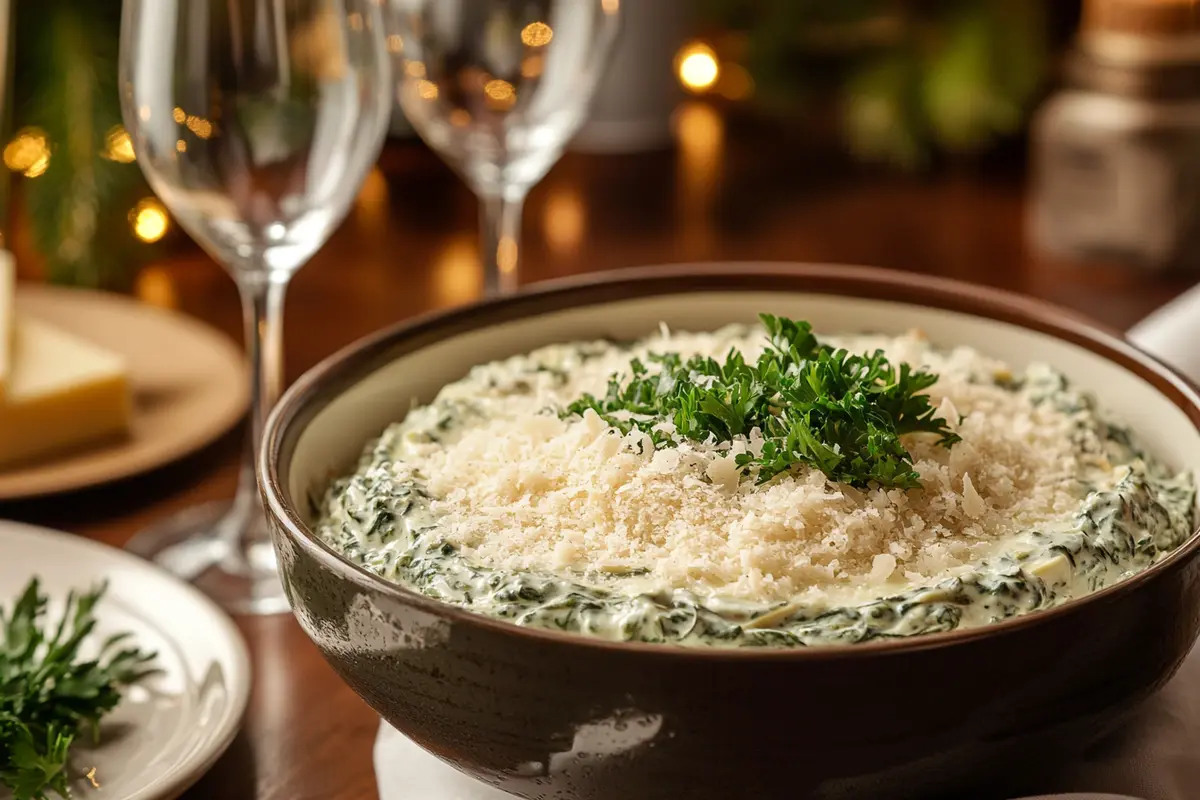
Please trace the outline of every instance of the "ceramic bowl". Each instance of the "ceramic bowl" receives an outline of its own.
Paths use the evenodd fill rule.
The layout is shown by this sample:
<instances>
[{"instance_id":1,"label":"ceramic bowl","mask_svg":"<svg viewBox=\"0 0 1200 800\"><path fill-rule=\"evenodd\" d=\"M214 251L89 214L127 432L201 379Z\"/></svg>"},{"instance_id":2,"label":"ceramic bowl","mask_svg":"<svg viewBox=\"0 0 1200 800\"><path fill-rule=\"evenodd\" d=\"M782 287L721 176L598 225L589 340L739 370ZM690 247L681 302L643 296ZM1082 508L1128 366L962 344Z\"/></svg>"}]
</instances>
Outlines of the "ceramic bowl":
<instances>
[{"instance_id":1,"label":"ceramic bowl","mask_svg":"<svg viewBox=\"0 0 1200 800\"><path fill-rule=\"evenodd\" d=\"M1019 367L1034 359L1050 362L1131 424L1151 451L1173 466L1200 468L1200 399L1188 383L1128 343L1067 311L1023 298L946 281L860 268L747 264L672 267L546 284L520 295L425 317L378 333L328 359L300 379L279 403L267 428L260 475L285 586L297 619L336 670L381 716L428 750L478 778L522 797L549 800L805 798L1011 797L1026 793L1015 776L1029 777L1092 741L1170 678L1200 631L1200 539L1195 535L1168 558L1122 583L1059 607L981 628L861 645L782 650L685 648L604 641L510 625L427 599L376 577L341 558L313 534L314 503L332 477L352 471L365 442L472 366L553 342L603 336L628 339L650 333L663 320L675 329L706 330L767 311L812 321L818 330L900 332L917 325L942 346L969 345Z\"/></svg>"}]
</instances>

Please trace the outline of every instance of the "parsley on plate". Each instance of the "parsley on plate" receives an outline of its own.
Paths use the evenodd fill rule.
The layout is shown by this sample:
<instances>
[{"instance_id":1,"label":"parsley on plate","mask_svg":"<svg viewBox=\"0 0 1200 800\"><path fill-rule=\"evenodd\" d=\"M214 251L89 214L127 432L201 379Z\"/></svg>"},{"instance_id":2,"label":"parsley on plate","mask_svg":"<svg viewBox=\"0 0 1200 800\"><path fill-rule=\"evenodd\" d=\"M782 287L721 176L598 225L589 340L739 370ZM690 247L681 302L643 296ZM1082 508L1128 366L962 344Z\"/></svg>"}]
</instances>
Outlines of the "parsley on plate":
<instances>
[{"instance_id":1,"label":"parsley on plate","mask_svg":"<svg viewBox=\"0 0 1200 800\"><path fill-rule=\"evenodd\" d=\"M119 703L122 689L156 671L150 666L155 656L129 644L130 633L118 633L102 641L94 655L84 656L96 624L94 609L106 589L103 585L82 594L70 593L60 619L52 627L46 624L47 597L41 593L37 578L32 579L7 613L0 607L0 786L12 790L15 800L45 800L50 792L69 797L69 750L79 734L86 729L96 739L100 720Z\"/></svg>"}]
</instances>

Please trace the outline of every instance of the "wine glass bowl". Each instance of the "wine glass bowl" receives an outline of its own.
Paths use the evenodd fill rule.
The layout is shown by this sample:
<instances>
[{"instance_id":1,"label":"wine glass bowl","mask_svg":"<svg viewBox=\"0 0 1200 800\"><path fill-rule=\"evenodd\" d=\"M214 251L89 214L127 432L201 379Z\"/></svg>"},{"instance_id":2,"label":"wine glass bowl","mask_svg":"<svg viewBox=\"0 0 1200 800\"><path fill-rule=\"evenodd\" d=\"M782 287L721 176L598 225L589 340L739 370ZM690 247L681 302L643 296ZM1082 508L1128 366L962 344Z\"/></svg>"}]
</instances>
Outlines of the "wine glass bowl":
<instances>
[{"instance_id":1,"label":"wine glass bowl","mask_svg":"<svg viewBox=\"0 0 1200 800\"><path fill-rule=\"evenodd\" d=\"M124 119L140 166L149 183L186 232L234 277L241 295L253 401L250 442L233 502L189 509L134 537L127 547L194 583L232 612L268 613L286 610L252 467L265 419L282 386L282 306L287 281L320 248L347 213L382 144L393 105L382 0L124 0L119 81Z\"/></svg>"},{"instance_id":2,"label":"wine glass bowl","mask_svg":"<svg viewBox=\"0 0 1200 800\"><path fill-rule=\"evenodd\" d=\"M367 0L349 0L347 14L334 13L332 4L318 0L237 0L231 3L182 3L178 16L168 13L177 0L160 9L142 0L127 15L130 58L122 83L123 105L139 163L150 184L187 232L223 265L265 258L268 269L297 270L324 241L346 212L372 161L361 154L377 152L381 142L377 118L388 102L378 87L387 83L388 57L364 40L381 35L378 4Z\"/></svg>"},{"instance_id":3,"label":"wine glass bowl","mask_svg":"<svg viewBox=\"0 0 1200 800\"><path fill-rule=\"evenodd\" d=\"M459 173L481 200L482 255L488 292L509 291L516 287L521 205L527 193L558 160L566 143L582 124L616 34L619 0L533 0L517 3L500 0L390 0L389 47L398 54L397 95L405 115L420 137Z\"/></svg>"}]
</instances>

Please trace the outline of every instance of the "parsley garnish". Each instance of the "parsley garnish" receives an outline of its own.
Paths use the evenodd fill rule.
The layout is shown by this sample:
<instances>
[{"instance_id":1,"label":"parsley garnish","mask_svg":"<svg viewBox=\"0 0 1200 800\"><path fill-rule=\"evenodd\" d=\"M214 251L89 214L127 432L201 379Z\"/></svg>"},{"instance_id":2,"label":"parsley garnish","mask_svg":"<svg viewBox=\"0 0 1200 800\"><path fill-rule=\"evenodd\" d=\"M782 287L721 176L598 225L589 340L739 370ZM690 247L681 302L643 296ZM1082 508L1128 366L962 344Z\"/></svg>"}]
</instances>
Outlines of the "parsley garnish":
<instances>
[{"instance_id":1,"label":"parsley garnish","mask_svg":"<svg viewBox=\"0 0 1200 800\"><path fill-rule=\"evenodd\" d=\"M801 463L817 468L831 480L858 486L920 488L919 476L899 436L920 432L938 435L938 443L947 448L961 440L937 414L924 390L936 383L937 375L913 369L908 364L892 365L881 351L859 355L818 343L808 322L761 314L770 342L755 363L747 363L742 353L732 348L723 362L701 355L683 361L677 353L651 354L648 359L659 367L654 372L638 359L631 360L629 377L613 376L603 399L587 394L567 407L566 415L581 415L590 408L609 425L627 433L635 428L650 436L657 449L672 446L680 439L728 441L758 428L764 440L761 455L742 453L736 459L744 474L754 473L761 484ZM669 420L675 427L670 436L657 427Z\"/></svg>"},{"instance_id":2,"label":"parsley garnish","mask_svg":"<svg viewBox=\"0 0 1200 800\"><path fill-rule=\"evenodd\" d=\"M94 608L103 594L104 586L82 594L70 593L62 617L53 628L43 626L47 602L35 577L17 599L8 617L0 608L0 786L12 790L15 800L44 800L51 791L63 797L69 797L68 752L81 729L88 729L97 738L100 719L117 705L122 689L155 671L148 666L155 656L128 645L129 634L115 634L104 641L94 658L80 658L81 647L95 628Z\"/></svg>"}]
</instances>

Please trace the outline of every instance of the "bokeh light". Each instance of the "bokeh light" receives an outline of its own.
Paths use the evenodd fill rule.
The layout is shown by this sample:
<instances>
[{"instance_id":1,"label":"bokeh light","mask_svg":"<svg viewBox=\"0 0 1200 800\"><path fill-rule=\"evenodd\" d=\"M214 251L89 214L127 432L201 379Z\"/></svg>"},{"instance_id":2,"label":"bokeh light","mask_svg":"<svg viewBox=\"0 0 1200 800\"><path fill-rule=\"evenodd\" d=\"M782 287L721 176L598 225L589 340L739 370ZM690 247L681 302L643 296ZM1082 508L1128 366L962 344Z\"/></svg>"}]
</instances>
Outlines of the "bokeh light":
<instances>
[{"instance_id":1,"label":"bokeh light","mask_svg":"<svg viewBox=\"0 0 1200 800\"><path fill-rule=\"evenodd\" d=\"M502 79L491 79L484 86L484 92L488 100L489 106L497 110L508 110L516 101L516 91L512 84Z\"/></svg>"},{"instance_id":2,"label":"bokeh light","mask_svg":"<svg viewBox=\"0 0 1200 800\"><path fill-rule=\"evenodd\" d=\"M521 40L526 46L533 47L541 47L549 44L553 37L553 30L548 24L538 21L530 23L523 28L521 32Z\"/></svg>"},{"instance_id":3,"label":"bokeh light","mask_svg":"<svg viewBox=\"0 0 1200 800\"><path fill-rule=\"evenodd\" d=\"M134 289L135 296L146 304L162 308L173 309L179 307L179 299L175 284L170 273L162 267L152 265L143 268L137 276Z\"/></svg>"},{"instance_id":4,"label":"bokeh light","mask_svg":"<svg viewBox=\"0 0 1200 800\"><path fill-rule=\"evenodd\" d=\"M5 147L3 155L5 164L10 170L23 173L26 177L34 178L43 174L49 166L51 151L45 132L35 127L27 127L18 132L11 142Z\"/></svg>"},{"instance_id":5,"label":"bokeh light","mask_svg":"<svg viewBox=\"0 0 1200 800\"><path fill-rule=\"evenodd\" d=\"M189 130L200 139L206 139L210 138L213 132L213 127L211 122L204 118L192 115L189 115L186 120L186 124Z\"/></svg>"},{"instance_id":6,"label":"bokeh light","mask_svg":"<svg viewBox=\"0 0 1200 800\"><path fill-rule=\"evenodd\" d=\"M748 71L742 65L725 63L721 66L719 79L716 84L715 90L718 94L727 99L736 101L748 99L754 92L754 82Z\"/></svg>"},{"instance_id":7,"label":"bokeh light","mask_svg":"<svg viewBox=\"0 0 1200 800\"><path fill-rule=\"evenodd\" d=\"M451 239L443 250L435 257L431 274L433 291L437 304L441 306L459 305L477 299L482 292L484 284L483 268L480 262L478 246L474 234L462 234Z\"/></svg>"},{"instance_id":8,"label":"bokeh light","mask_svg":"<svg viewBox=\"0 0 1200 800\"><path fill-rule=\"evenodd\" d=\"M134 234L141 242L152 243L161 240L166 234L169 228L169 218L166 210L156 198L146 198L139 202L130 213L130 219Z\"/></svg>"},{"instance_id":9,"label":"bokeh light","mask_svg":"<svg viewBox=\"0 0 1200 800\"><path fill-rule=\"evenodd\" d=\"M130 134L120 125L116 125L108 131L105 138L105 149L103 153L104 157L117 163L132 163L135 159L135 155Z\"/></svg>"},{"instance_id":10,"label":"bokeh light","mask_svg":"<svg viewBox=\"0 0 1200 800\"><path fill-rule=\"evenodd\" d=\"M548 197L544 208L543 227L547 244L554 254L560 256L568 256L576 253L583 239L586 227L586 218L584 202L580 192L575 187L559 187L552 190Z\"/></svg>"},{"instance_id":11,"label":"bokeh light","mask_svg":"<svg viewBox=\"0 0 1200 800\"><path fill-rule=\"evenodd\" d=\"M720 75L720 68L715 52L706 44L695 42L683 46L676 58L678 78L683 86L693 92L701 93L711 88L717 81Z\"/></svg>"}]
</instances>

